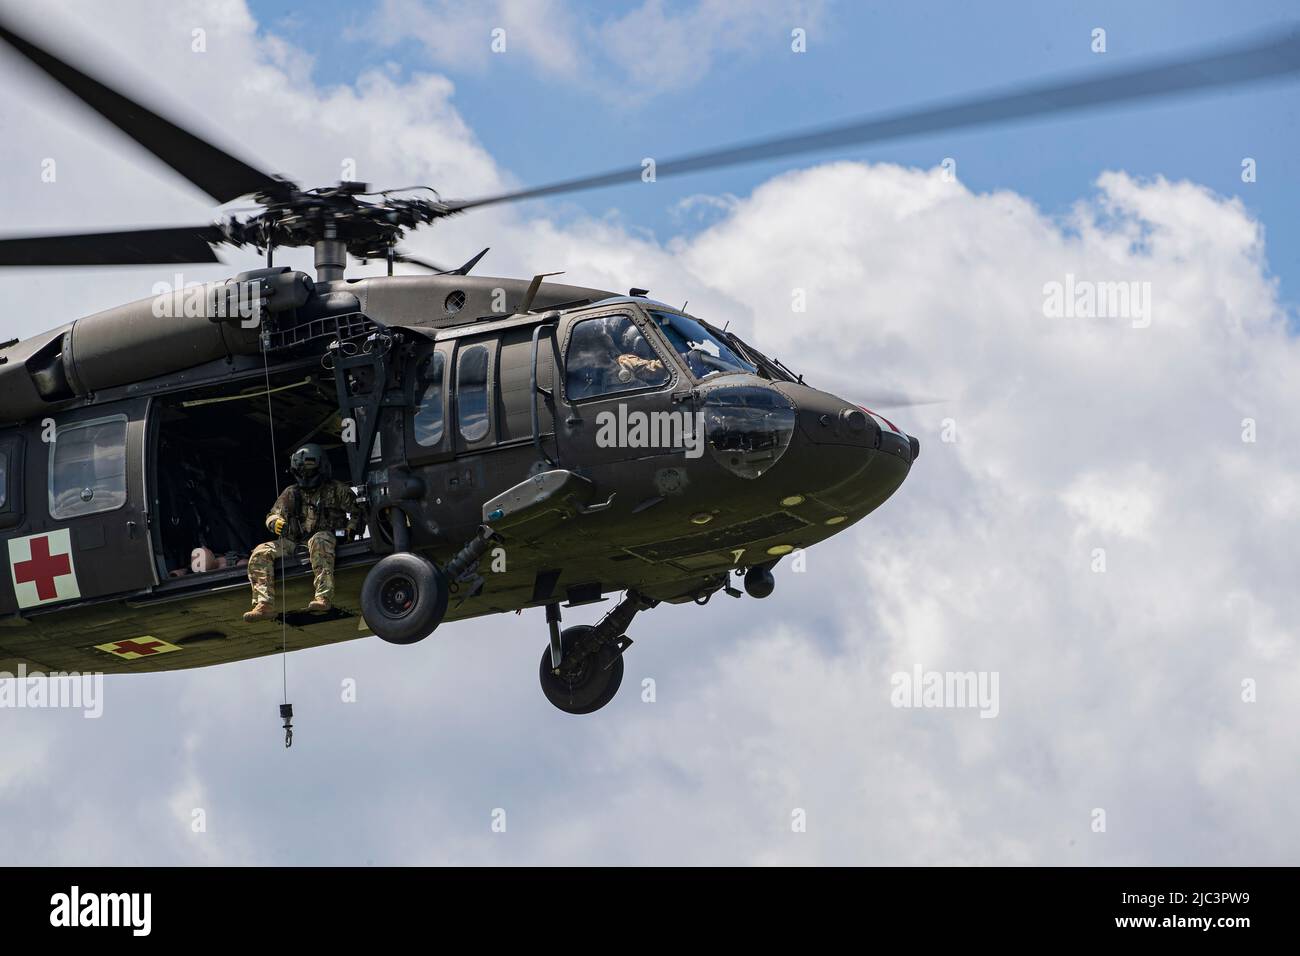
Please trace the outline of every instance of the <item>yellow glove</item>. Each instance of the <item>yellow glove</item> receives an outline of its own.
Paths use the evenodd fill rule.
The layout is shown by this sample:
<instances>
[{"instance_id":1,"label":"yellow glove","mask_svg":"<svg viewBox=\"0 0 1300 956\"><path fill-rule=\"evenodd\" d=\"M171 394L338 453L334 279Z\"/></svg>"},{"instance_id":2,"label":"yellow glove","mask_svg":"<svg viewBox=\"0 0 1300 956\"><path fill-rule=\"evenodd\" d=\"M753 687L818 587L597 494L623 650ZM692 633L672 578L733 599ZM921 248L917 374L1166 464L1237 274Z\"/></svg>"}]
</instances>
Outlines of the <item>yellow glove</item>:
<instances>
[{"instance_id":1,"label":"yellow glove","mask_svg":"<svg viewBox=\"0 0 1300 956\"><path fill-rule=\"evenodd\" d=\"M286 525L286 520L282 517L275 517L268 522L268 529L275 535L280 536Z\"/></svg>"}]
</instances>

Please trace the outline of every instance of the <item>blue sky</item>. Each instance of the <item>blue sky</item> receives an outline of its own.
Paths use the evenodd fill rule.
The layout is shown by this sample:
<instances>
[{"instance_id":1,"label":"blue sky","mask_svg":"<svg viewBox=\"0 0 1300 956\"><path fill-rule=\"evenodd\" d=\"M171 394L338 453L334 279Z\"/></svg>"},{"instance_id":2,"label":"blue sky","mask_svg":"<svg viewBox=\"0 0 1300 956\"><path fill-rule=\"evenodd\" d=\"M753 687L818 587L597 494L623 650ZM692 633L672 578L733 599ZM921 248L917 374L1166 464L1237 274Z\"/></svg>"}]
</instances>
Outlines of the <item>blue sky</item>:
<instances>
[{"instance_id":1,"label":"blue sky","mask_svg":"<svg viewBox=\"0 0 1300 956\"><path fill-rule=\"evenodd\" d=\"M1279 1L1238 5L1175 2L830 4L818 16L765 18L741 52L715 57L701 80L651 95L611 92L601 75L615 72L597 39L583 38L576 73L551 75L523 56L496 56L470 64L440 62L418 41L377 42L371 10L332 0L307 8L290 0L254 0L250 6L261 23L314 54L317 83L349 83L367 66L393 65L401 72L436 71L455 81L454 104L490 153L525 185L627 164L649 154L661 159L706 147L1068 73L1119 68L1257 31L1295 18L1293 5ZM974 191L1013 189L1052 213L1084 196L1101 170L1122 169L1141 177L1188 178L1242 201L1266 226L1270 266L1283 279L1282 298L1295 303L1300 276L1300 178L1296 87L1292 82L995 129L925 137L846 153L850 157L930 167L948 155L958 159L958 176ZM812 162L797 158L666 181L653 190L617 187L564 200L596 216L617 208L626 225L650 229L660 240L701 227L702 222L673 212L676 201L696 193L744 195L775 173ZM616 18L641 4L574 3L575 19L595 24ZM808 52L797 56L789 51L789 29L801 19L808 25ZM1241 161L1247 155L1257 160L1258 180L1241 182ZM1091 52L1091 30L1107 30L1107 53ZM666 16L685 15L696 5L668 2ZM434 184L456 196L457 183Z\"/></svg>"}]
</instances>

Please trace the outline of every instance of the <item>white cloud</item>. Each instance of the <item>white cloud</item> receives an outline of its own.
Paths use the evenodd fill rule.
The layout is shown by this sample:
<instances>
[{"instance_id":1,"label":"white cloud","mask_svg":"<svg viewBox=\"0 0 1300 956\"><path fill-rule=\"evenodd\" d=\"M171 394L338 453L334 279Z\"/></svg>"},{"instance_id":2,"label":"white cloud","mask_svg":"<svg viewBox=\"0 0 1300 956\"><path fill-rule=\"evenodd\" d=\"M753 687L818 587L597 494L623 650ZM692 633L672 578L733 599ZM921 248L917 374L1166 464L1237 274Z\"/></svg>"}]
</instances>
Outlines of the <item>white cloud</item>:
<instances>
[{"instance_id":1,"label":"white cloud","mask_svg":"<svg viewBox=\"0 0 1300 956\"><path fill-rule=\"evenodd\" d=\"M640 7L593 28L600 47L625 71L629 95L639 98L690 88L707 76L719 58L751 54L766 45L774 52L789 53L793 28L811 29L823 22L823 4L819 2L785 2L781 0L701 0L681 10L667 10L663 0L646 0Z\"/></svg>"},{"instance_id":2,"label":"white cloud","mask_svg":"<svg viewBox=\"0 0 1300 956\"><path fill-rule=\"evenodd\" d=\"M719 57L749 56L767 48L773 55L789 53L792 29L816 30L824 21L823 0L702 0L669 9L661 0L649 0L621 15L582 14L558 0L498 0L470 5L441 0L385 0L363 34L389 46L416 41L436 66L460 69L486 69L496 54L506 63L511 53L521 53L530 67L545 77L579 83L604 96L631 103L692 87L709 74ZM502 50L496 30L504 31L505 46Z\"/></svg>"},{"instance_id":3,"label":"white cloud","mask_svg":"<svg viewBox=\"0 0 1300 956\"><path fill-rule=\"evenodd\" d=\"M780 568L773 598L656 609L636 621L624 692L600 715L574 720L549 709L535 684L545 634L539 611L458 624L409 649L366 640L290 656L290 685L300 718L293 751L280 746L278 660L109 682L104 719L41 721L42 747L11 758L0 786L0 810L12 826L5 862L402 862L1287 863L1300 846L1290 795L1300 789L1300 673L1293 580L1300 354L1285 325L1259 225L1245 209L1196 185L1107 173L1062 221L1015 193L976 194L932 171L836 162L778 177L733 204L707 231L659 245L609 220L557 224L504 209L452 222L411 244L427 254L493 244L492 272L569 267L569 280L620 289L636 283L733 328L818 382L834 382L851 399L878 389L942 395L955 401L891 415L923 443L910 480L880 512L809 553L806 574ZM273 167L326 183L349 154L374 183L451 182L467 194L505 181L456 112L446 79L370 74L351 86L320 90L302 84L301 54L258 36L238 3L207 16L225 39L197 61L183 42L196 9L132 5L104 27L118 56L166 73L166 97ZM5 91L3 215L13 229L206 218L206 206L164 171L124 161L120 138L80 119L62 126L66 101L26 76ZM27 333L143 293L155 274L132 271L0 274L12 334ZM927 669L999 672L1000 715L891 708L889 675L919 663ZM1153 323L1044 317L1042 286L1066 275L1151 282ZM201 799L209 813L208 843L196 845L183 811ZM60 156L60 184L43 189L33 160ZM644 705L635 693L643 676L656 678L659 701ZM338 701L342 678L357 680L358 703ZM1241 418L1257 418L1259 441L1241 442ZM494 807L508 810L508 833L490 833ZM808 833L791 833L792 809L808 811ZM1089 831L1095 807L1107 809L1107 833ZM790 311L794 288L807 290L808 313ZM1090 569L1092 548L1107 549L1106 573ZM944 418L955 420L958 442L939 441ZM1241 701L1245 679L1258 683L1257 703Z\"/></svg>"},{"instance_id":4,"label":"white cloud","mask_svg":"<svg viewBox=\"0 0 1300 956\"><path fill-rule=\"evenodd\" d=\"M1162 489L1153 487L1159 481L1147 466L1142 465L1124 471L1110 468L1083 474L1060 494L1068 509L1078 520L1076 535L1113 535L1126 538L1146 538Z\"/></svg>"},{"instance_id":5,"label":"white cloud","mask_svg":"<svg viewBox=\"0 0 1300 956\"><path fill-rule=\"evenodd\" d=\"M388 46L415 39L437 66L465 69L484 69L494 56L522 55L535 70L550 76L571 76L577 68L582 54L576 42L572 15L560 0L496 0L472 4L455 3L450 0L385 0L362 34Z\"/></svg>"}]
</instances>

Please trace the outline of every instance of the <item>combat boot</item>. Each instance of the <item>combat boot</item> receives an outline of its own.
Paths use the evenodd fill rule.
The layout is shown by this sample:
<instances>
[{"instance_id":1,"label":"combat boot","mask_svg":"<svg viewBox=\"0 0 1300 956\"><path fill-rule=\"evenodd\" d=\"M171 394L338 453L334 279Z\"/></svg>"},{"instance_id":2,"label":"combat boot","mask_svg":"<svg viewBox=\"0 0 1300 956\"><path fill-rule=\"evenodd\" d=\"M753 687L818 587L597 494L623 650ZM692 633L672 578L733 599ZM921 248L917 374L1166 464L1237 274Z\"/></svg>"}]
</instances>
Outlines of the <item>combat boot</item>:
<instances>
[{"instance_id":1,"label":"combat boot","mask_svg":"<svg viewBox=\"0 0 1300 956\"><path fill-rule=\"evenodd\" d=\"M328 612L332 607L331 601L326 597L317 596L306 606L306 611L310 613L321 613Z\"/></svg>"},{"instance_id":2,"label":"combat boot","mask_svg":"<svg viewBox=\"0 0 1300 956\"><path fill-rule=\"evenodd\" d=\"M275 616L274 605L267 602L259 602L250 610L244 613L243 620L248 623L253 623L268 620L272 620Z\"/></svg>"}]
</instances>

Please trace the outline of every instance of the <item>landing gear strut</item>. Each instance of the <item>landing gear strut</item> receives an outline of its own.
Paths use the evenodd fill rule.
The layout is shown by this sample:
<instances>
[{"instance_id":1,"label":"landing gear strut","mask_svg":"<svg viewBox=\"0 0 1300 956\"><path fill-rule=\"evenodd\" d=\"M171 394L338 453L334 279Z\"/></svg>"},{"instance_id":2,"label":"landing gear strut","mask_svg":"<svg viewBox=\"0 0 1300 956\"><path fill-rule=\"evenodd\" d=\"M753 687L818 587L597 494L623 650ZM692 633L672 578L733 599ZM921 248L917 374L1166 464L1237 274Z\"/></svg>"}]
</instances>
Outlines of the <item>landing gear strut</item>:
<instances>
[{"instance_id":1,"label":"landing gear strut","mask_svg":"<svg viewBox=\"0 0 1300 956\"><path fill-rule=\"evenodd\" d=\"M559 631L560 609L558 604L547 604L547 620L552 639L541 658L539 674L544 694L553 705L569 714L589 714L602 707L612 699L621 684L624 670L623 653L632 642L624 633L637 613L659 603L629 590L624 599L596 626L575 626Z\"/></svg>"},{"instance_id":2,"label":"landing gear strut","mask_svg":"<svg viewBox=\"0 0 1300 956\"><path fill-rule=\"evenodd\" d=\"M414 644L434 631L445 617L451 593L467 588L462 598L474 596L483 588L483 578L477 574L478 561L496 539L494 532L485 526L441 569L421 555L409 551L409 530L401 512L395 510L393 516L393 536L395 551L381 559L369 572L363 583L361 594L363 618L381 639L393 644Z\"/></svg>"}]
</instances>

